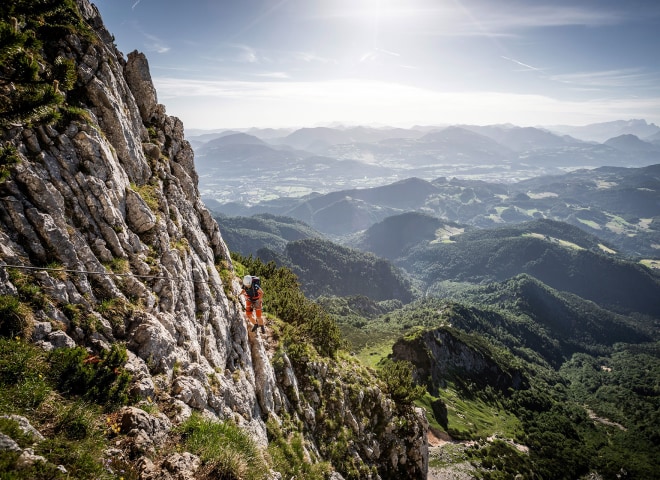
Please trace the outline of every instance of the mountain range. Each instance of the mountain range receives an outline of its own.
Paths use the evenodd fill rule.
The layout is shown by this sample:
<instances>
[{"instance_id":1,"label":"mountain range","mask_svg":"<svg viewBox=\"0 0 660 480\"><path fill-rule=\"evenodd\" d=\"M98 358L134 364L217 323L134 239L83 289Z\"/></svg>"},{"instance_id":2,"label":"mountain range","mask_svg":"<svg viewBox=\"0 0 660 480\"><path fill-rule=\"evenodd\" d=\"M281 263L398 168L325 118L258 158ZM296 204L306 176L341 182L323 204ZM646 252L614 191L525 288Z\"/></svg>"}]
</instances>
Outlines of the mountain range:
<instances>
[{"instance_id":1,"label":"mountain range","mask_svg":"<svg viewBox=\"0 0 660 480\"><path fill-rule=\"evenodd\" d=\"M640 167L660 162L660 145L656 140L659 128L642 120L593 126L594 130L610 131L612 135L599 142L562 134L543 128L508 125L456 125L444 127L414 127L410 129L391 128L379 129L366 127L336 128L323 127L298 129L281 137L273 137L273 130L267 130L261 139L259 129L252 129L247 132L228 131L199 135L190 140L194 146L200 177L200 187L204 201L211 205L236 201L252 206L262 201L289 196L297 197L313 193L327 193L343 189L373 187L412 177L418 177L430 181L443 176L499 182L510 182L548 174L558 174L577 169L605 166ZM215 181L220 173L225 180L221 186Z\"/></svg>"},{"instance_id":2,"label":"mountain range","mask_svg":"<svg viewBox=\"0 0 660 480\"><path fill-rule=\"evenodd\" d=\"M261 202L253 206L235 202L223 204L208 202L209 208L217 214L233 216L246 216L263 213L292 217L327 235L337 237L354 235L391 216L415 211L469 227L483 228L506 224L512 224L543 218L564 221L602 238L614 249L633 256L655 258L660 244L660 230L657 219L660 208L660 164L637 168L605 167L578 170L565 174L544 176L507 184L472 180L448 179L443 177L428 181L418 178L410 178L378 187L335 191L327 194L315 194L294 198L281 198Z\"/></svg>"},{"instance_id":3,"label":"mountain range","mask_svg":"<svg viewBox=\"0 0 660 480\"><path fill-rule=\"evenodd\" d=\"M654 436L658 393L651 386L660 368L657 346L660 305L660 273L614 251L605 240L568 223L544 219L487 228L461 225L423 213L409 212L392 216L349 238L352 250L318 238L319 232L308 230L309 239L283 242L286 246L278 253L265 246L256 253L264 260L291 267L306 291L334 315L355 353L363 358L378 355L383 344L390 350L389 361L411 362L417 381L427 387L424 403L433 433L468 440L489 431L514 430L506 434L530 446L523 457L511 450L498 450L498 470L516 474L544 471L544 478L561 478L567 466L554 463L542 468L550 445L553 458L571 465L569 479L594 467L612 479L617 474L608 465L625 455L633 478L653 478ZM401 285L392 279L409 277L416 298L412 302L387 287ZM459 446L473 466L488 467L494 460L473 457ZM574 402L590 405L606 418L581 412ZM218 220L222 231L232 231L231 222L245 221L238 217ZM277 224L299 224L291 218L277 217ZM602 435L610 437L612 449L603 450ZM262 215L253 217L257 225L274 217ZM456 474L452 467L438 469L445 475ZM364 256L363 251L370 251L379 256Z\"/></svg>"}]
</instances>

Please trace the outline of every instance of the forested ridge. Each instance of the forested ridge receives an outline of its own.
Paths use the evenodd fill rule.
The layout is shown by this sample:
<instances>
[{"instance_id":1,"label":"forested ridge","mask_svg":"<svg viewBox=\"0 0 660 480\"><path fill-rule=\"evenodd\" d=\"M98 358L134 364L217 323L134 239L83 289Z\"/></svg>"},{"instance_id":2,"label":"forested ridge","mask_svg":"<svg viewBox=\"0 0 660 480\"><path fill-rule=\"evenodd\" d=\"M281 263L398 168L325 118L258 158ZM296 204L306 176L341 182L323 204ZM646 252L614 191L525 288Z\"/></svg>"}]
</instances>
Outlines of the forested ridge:
<instances>
[{"instance_id":1,"label":"forested ridge","mask_svg":"<svg viewBox=\"0 0 660 480\"><path fill-rule=\"evenodd\" d=\"M412 286L408 277L388 261L372 254L341 246L328 240L310 238L287 243L284 251L280 254L263 249L258 252L258 256L267 260L275 260L290 267L297 276L301 284L301 289L309 296L314 298L324 295L346 296L363 295L378 301L390 299L398 299L406 303L413 298Z\"/></svg>"}]
</instances>

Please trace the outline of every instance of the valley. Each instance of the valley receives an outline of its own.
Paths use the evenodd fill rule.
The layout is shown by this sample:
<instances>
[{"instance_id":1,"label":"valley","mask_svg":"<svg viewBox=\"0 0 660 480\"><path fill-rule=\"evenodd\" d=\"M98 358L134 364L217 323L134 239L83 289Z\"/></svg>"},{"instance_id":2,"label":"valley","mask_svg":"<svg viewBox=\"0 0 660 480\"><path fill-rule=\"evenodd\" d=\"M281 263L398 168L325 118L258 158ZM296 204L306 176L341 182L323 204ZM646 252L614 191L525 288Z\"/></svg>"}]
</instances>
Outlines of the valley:
<instances>
[{"instance_id":1,"label":"valley","mask_svg":"<svg viewBox=\"0 0 660 480\"><path fill-rule=\"evenodd\" d=\"M441 164L430 177L406 177L387 184L387 177L372 177L347 189L344 176L339 190L325 190L311 178L307 186L316 193L267 200L223 203L206 198L230 250L257 260L292 270L303 292L334 317L350 352L366 366L379 372L395 361L411 364L414 382L427 390L415 403L426 411L429 427L430 460L428 478L588 478L589 472L608 478L656 478L658 393L655 379L660 373L660 271L660 171L658 163L634 167L594 165L590 168L571 168L566 160L536 169L493 168L487 174L476 165L465 165L465 171ZM398 169L397 176L427 168L420 164ZM396 171L394 162L378 164ZM353 149L334 146L334 153ZM361 155L372 162L375 155Z\"/></svg>"}]
</instances>

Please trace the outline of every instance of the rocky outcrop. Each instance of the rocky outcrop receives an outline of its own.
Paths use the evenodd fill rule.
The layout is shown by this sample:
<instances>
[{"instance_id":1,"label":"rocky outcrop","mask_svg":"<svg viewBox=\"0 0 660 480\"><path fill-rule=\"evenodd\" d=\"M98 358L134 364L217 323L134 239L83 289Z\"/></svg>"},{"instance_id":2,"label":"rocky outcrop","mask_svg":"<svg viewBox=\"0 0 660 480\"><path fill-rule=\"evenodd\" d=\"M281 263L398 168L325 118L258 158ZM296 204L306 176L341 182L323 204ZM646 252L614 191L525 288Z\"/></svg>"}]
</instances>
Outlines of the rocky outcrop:
<instances>
[{"instance_id":1,"label":"rocky outcrop","mask_svg":"<svg viewBox=\"0 0 660 480\"><path fill-rule=\"evenodd\" d=\"M370 465L376 465L381 478L425 478L428 467L428 447L426 433L428 426L424 411L409 405L397 405L384 393L380 384L359 362L350 358L341 358L336 361L329 362L304 358L291 362L285 353L275 360L276 370L291 404L289 409L314 432L315 446L325 458L337 456L334 460L353 465L348 469L355 478L368 478Z\"/></svg>"},{"instance_id":2,"label":"rocky outcrop","mask_svg":"<svg viewBox=\"0 0 660 480\"><path fill-rule=\"evenodd\" d=\"M330 458L326 442L336 438L340 429L350 432L353 439L346 451L353 465L371 472L373 478L424 478L427 465L425 419L415 410L402 411L374 384L349 385L358 378L346 378L336 360L297 366L282 353L284 368L273 368L273 353L262 338L248 335L229 252L217 225L199 197L193 152L179 119L166 115L165 106L158 104L145 55L134 51L125 59L113 44L95 7L86 0L76 0L85 20L93 29L93 36L69 34L50 46L55 55L74 61L78 80L73 91L78 113L57 123L34 126L15 124L2 132L2 148L16 147L18 161L0 184L0 295L17 296L28 285L38 296L21 326L23 333L44 349L84 346L95 352L119 341L126 343L129 358L126 368L132 375L131 395L172 406L167 417L128 407L120 412L122 434L131 444L127 451L138 463L142 478L193 478L200 459L186 452L156 460L154 454L166 440L172 428L197 409L212 419L232 421L248 432L260 447L269 444L265 420L293 416L303 422L310 449L320 452L320 458ZM322 427L328 419L342 429ZM326 398L334 390L342 392L338 399Z\"/></svg>"},{"instance_id":3,"label":"rocky outcrop","mask_svg":"<svg viewBox=\"0 0 660 480\"><path fill-rule=\"evenodd\" d=\"M481 388L487 385L503 390L510 388L520 388L525 380L521 372L495 359L492 351L465 334L447 327L424 331L412 337L398 340L393 347L393 357L398 360L410 361L415 367L415 374L420 382L426 381L429 391L434 392L446 386L448 380L460 385L466 385L470 382Z\"/></svg>"}]
</instances>

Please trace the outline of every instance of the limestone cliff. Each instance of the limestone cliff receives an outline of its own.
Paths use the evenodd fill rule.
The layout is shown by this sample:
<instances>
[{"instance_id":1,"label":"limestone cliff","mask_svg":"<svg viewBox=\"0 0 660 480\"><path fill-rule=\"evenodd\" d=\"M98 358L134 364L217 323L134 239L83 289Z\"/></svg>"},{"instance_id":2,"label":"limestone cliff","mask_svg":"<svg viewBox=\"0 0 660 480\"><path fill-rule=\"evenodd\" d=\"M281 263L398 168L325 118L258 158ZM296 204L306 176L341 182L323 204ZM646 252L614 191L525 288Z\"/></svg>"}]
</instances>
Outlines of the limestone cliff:
<instances>
[{"instance_id":1,"label":"limestone cliff","mask_svg":"<svg viewBox=\"0 0 660 480\"><path fill-rule=\"evenodd\" d=\"M125 342L130 356L126 368L132 373L131 393L137 398L155 398L176 413L152 415L133 407L124 408L122 429L134 446L122 452L138 465L142 478L177 478L164 467L183 460L179 453L165 459L147 446L163 445L171 428L196 409L211 418L235 422L263 447L270 442L265 420L293 419L305 439L310 458L333 459L328 450L340 432L350 432L345 464L333 463L335 477L378 478L425 478L427 466L425 419L415 409L400 409L383 392L373 373L350 374L360 368L353 362L320 357L311 363L295 364L282 346L278 348L247 332L236 276L219 228L199 198L192 147L185 139L182 121L168 115L158 102L145 55L134 51L125 58L116 48L95 7L86 0L75 2L88 33L68 32L44 48L44 58L54 64L58 58L75 65L75 82L65 94L76 115L64 115L57 121L7 121L2 128L2 148L13 160L3 164L0 185L0 295L18 295L19 283L31 283L45 298L19 321L20 332L45 349L82 346L98 352L117 342ZM185 469L191 477L201 462L188 456ZM0 94L10 96L15 86L2 83Z\"/></svg>"}]
</instances>

